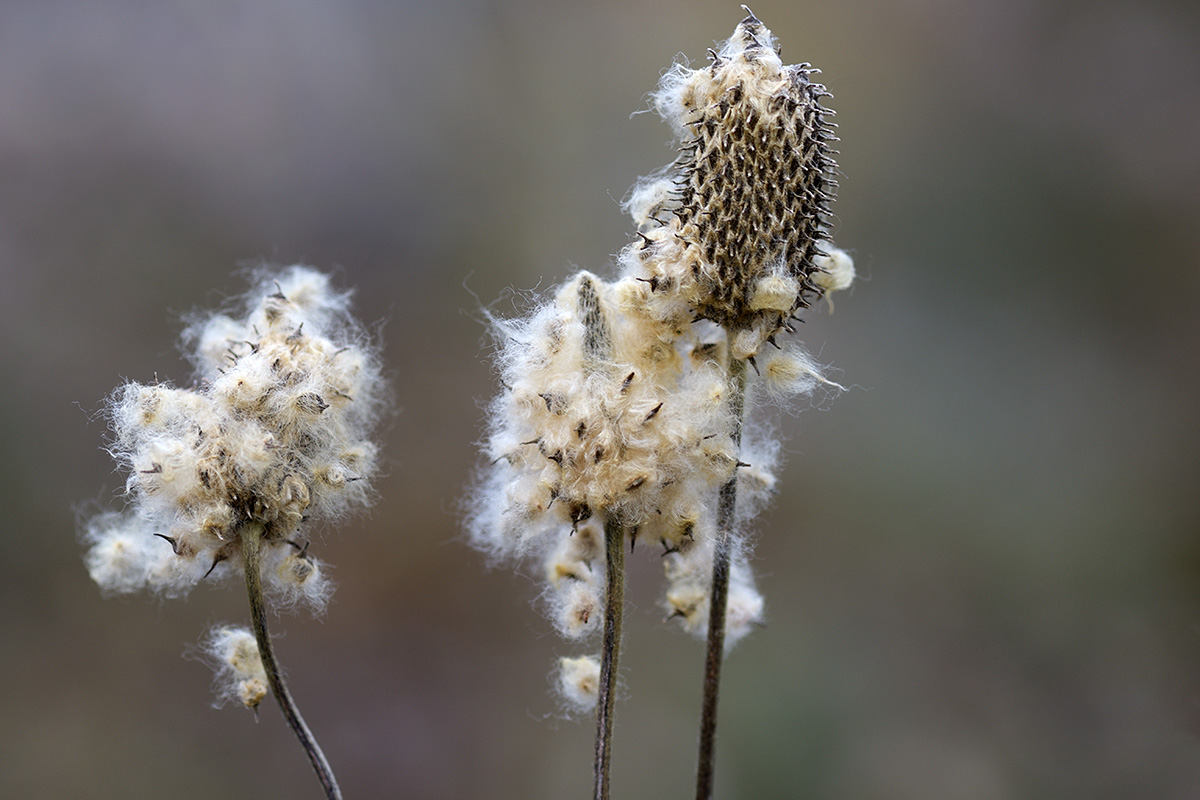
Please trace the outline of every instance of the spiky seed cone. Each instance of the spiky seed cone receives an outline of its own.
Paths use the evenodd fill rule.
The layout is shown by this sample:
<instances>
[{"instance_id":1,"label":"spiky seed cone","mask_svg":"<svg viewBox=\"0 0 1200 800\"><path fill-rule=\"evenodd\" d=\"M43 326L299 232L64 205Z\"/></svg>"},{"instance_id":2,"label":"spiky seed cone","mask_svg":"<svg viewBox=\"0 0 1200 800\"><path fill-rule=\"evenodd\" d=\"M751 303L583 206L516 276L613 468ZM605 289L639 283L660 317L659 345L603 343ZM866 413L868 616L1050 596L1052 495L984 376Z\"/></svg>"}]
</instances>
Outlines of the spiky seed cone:
<instances>
[{"instance_id":1,"label":"spiky seed cone","mask_svg":"<svg viewBox=\"0 0 1200 800\"><path fill-rule=\"evenodd\" d=\"M790 314L819 298L823 291L811 280L827 234L829 207L834 189L833 134L820 98L829 96L822 85L811 80L815 71L807 64L782 66L770 31L751 14L739 24L729 42L707 70L695 71L679 97L695 138L686 143L679 161L678 233L692 260L692 277L699 285L697 312L731 330L757 329L760 343L776 333Z\"/></svg>"}]
</instances>

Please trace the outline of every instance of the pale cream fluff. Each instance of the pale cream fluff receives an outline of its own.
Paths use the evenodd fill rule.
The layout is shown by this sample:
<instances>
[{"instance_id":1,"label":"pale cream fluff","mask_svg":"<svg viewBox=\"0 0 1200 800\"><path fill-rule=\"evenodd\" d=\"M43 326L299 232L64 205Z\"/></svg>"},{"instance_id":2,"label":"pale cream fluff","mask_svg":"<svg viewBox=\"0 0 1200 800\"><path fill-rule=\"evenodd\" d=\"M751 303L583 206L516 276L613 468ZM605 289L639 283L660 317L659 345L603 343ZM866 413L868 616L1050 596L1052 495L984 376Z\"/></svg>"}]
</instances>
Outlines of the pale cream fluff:
<instances>
[{"instance_id":1,"label":"pale cream fluff","mask_svg":"<svg viewBox=\"0 0 1200 800\"><path fill-rule=\"evenodd\" d=\"M260 275L237 315L217 314L195 319L183 334L198 372L192 388L130 383L114 392L109 407L113 436L108 450L128 471L126 490L130 506L122 513L104 513L86 524L87 562L93 578L108 592L129 592L144 588L169 595L183 594L206 575L218 576L241 568L239 526L252 523L264 526L264 588L278 603L323 607L332 586L318 561L309 556L298 531L308 518L334 518L367 501L378 454L370 436L383 404L384 388L375 351L349 315L349 293L335 291L326 275L300 266Z\"/></svg>"}]
</instances>

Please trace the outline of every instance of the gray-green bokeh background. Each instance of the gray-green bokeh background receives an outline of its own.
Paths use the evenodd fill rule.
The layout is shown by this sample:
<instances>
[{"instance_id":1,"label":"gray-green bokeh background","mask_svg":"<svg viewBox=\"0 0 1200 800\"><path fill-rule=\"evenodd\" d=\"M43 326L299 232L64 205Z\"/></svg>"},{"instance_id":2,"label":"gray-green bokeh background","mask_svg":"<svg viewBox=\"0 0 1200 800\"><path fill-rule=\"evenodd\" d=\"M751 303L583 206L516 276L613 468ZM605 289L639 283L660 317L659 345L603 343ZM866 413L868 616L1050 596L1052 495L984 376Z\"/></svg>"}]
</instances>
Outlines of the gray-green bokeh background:
<instances>
[{"instance_id":1,"label":"gray-green bokeh background","mask_svg":"<svg viewBox=\"0 0 1200 800\"><path fill-rule=\"evenodd\" d=\"M742 17L736 2L248 2L0 2L0 504L0 796L112 798L319 797L315 780L275 708L212 710L208 667L184 655L212 623L246 618L238 586L198 589L185 601L102 599L82 567L75 520L89 507L116 503L122 479L102 449L101 400L119 381L188 376L176 349L180 314L242 291L238 264L301 261L339 273L366 321L381 320L400 413L389 424L377 506L313 543L340 585L325 618L281 617L278 647L298 698L351 798L582 798L590 786L591 724L562 720L547 687L554 656L573 653L530 604L539 589L534 571L491 570L461 542L457 518L492 380L478 307L512 310L507 292L554 285L576 266L604 272L632 232L618 205L633 180L670 160L668 127L639 108L677 52L697 60ZM782 42L784 59L821 66L842 136L837 241L855 254L861 278L832 314L815 309L799 334L851 389L834 402L776 416L789 452L777 503L756 528L756 565L770 620L727 661L719 736L718 795L724 798L1188 798L1200 791L1200 521L1197 511L1200 296L1200 13L1192 2L854 1L753 4ZM661 567L651 547L634 557L613 779L615 798L690 798L702 662L701 645L660 620Z\"/></svg>"}]
</instances>

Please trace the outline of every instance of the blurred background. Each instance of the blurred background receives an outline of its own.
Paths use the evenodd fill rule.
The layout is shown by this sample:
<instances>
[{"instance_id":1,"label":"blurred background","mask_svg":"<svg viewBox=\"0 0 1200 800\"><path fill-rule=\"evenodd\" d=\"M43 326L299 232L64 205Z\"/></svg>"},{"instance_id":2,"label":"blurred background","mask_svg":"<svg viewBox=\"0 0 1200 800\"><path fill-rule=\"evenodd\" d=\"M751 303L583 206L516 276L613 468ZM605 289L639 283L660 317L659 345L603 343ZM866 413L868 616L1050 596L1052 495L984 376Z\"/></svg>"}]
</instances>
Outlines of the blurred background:
<instances>
[{"instance_id":1,"label":"blurred background","mask_svg":"<svg viewBox=\"0 0 1200 800\"><path fill-rule=\"evenodd\" d=\"M359 318L380 322L399 412L388 422L379 500L370 513L317 536L313 552L334 565L339 588L325 617L285 616L273 622L293 690L350 798L581 798L590 790L592 722L566 720L549 690L555 657L581 651L556 637L535 606L537 569L491 569L461 541L459 506L475 462L482 406L495 390L479 308L513 314L515 293L548 288L581 266L605 274L632 231L618 204L634 180L671 160L668 128L652 114L634 115L679 52L696 62L744 16L736 2L555 3L527 0L176 2L0 2L0 504L0 796L109 798L319 797L309 766L274 706L213 710L209 668L187 655L212 623L247 619L240 586L199 587L186 601L102 598L83 568L76 520L118 502L123 479L103 450L102 398L122 380L189 379L176 347L182 314L244 291L240 265L308 262L356 289ZM775 418L789 454L777 501L755 528L755 562L770 621L730 656L723 684L716 782L721 798L1192 798L1200 791L1200 369L1200 10L1190 2L758 1L753 10L781 39L784 60L821 67L841 131L837 242L855 255L861 280L828 311L814 308L799 334L849 392ZM613 778L614 798L691 797L703 646L661 620L662 570L652 547L633 558Z\"/></svg>"}]
</instances>

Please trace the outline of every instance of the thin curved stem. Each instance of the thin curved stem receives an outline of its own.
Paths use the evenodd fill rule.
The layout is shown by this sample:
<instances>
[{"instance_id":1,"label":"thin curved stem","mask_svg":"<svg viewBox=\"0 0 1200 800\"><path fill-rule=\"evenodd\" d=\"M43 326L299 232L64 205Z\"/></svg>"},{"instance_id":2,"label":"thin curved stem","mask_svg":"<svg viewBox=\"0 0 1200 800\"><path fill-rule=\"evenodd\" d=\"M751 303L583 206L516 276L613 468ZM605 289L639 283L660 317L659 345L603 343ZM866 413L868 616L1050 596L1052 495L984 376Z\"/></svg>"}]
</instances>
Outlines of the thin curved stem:
<instances>
[{"instance_id":1,"label":"thin curved stem","mask_svg":"<svg viewBox=\"0 0 1200 800\"><path fill-rule=\"evenodd\" d=\"M604 525L605 534L607 573L604 628L597 709L594 773L594 800L608 800L613 726L613 715L623 612L625 576L624 559L624 526L609 516Z\"/></svg>"},{"instance_id":2,"label":"thin curved stem","mask_svg":"<svg viewBox=\"0 0 1200 800\"><path fill-rule=\"evenodd\" d=\"M717 536L713 558L713 574L710 600L709 621L697 774L696 800L711 800L713 792L714 755L719 687L725 646L725 629L732 541L732 530L735 518L738 476L734 474L721 488L717 516ZM731 400L731 412L734 422L732 437L735 448L740 449L746 382L746 360L732 359L729 370L733 389Z\"/></svg>"},{"instance_id":3,"label":"thin curved stem","mask_svg":"<svg viewBox=\"0 0 1200 800\"><path fill-rule=\"evenodd\" d=\"M341 800L342 796L329 764L317 742L302 717L284 682L276 660L267 627L261 580L261 546L263 527L257 523L248 523L241 528L247 590L252 622L263 666L270 686L287 722L299 740L306 753L329 800Z\"/></svg>"}]
</instances>

